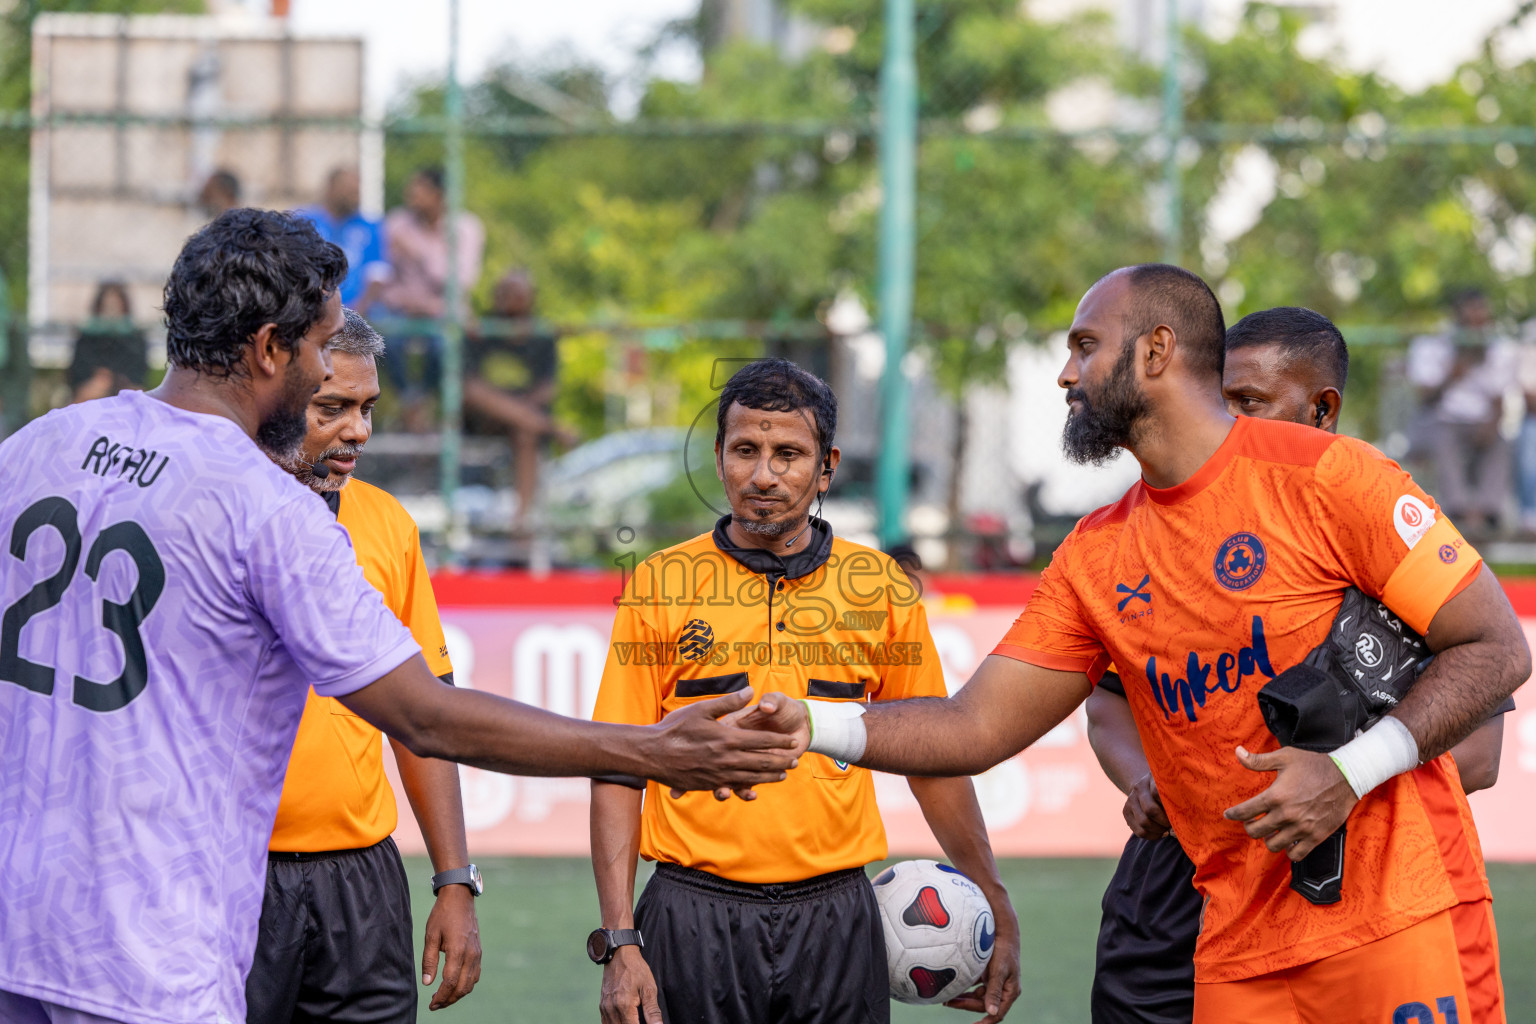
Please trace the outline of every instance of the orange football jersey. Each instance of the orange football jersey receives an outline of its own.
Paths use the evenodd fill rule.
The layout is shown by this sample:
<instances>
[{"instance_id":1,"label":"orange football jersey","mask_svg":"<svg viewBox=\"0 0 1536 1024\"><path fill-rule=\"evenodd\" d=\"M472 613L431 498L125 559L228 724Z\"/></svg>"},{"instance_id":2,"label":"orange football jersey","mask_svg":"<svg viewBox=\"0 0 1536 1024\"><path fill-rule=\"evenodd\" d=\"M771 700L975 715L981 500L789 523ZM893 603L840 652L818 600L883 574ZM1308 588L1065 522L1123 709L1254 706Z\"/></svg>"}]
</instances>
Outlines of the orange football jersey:
<instances>
[{"instance_id":1,"label":"orange football jersey","mask_svg":"<svg viewBox=\"0 0 1536 1024\"><path fill-rule=\"evenodd\" d=\"M367 847L382 841L396 829L398 815L394 794L383 768L383 734L336 699L321 696L310 690L295 740L268 849L280 852L319 852ZM386 605L412 633L430 670L441 677L451 678L452 667L415 523L396 499L378 487L353 478L339 494L338 520L347 530L365 577L383 596Z\"/></svg>"},{"instance_id":2,"label":"orange football jersey","mask_svg":"<svg viewBox=\"0 0 1536 1024\"><path fill-rule=\"evenodd\" d=\"M618 608L593 720L651 726L681 708L751 685L757 695L779 691L795 698L834 701L879 701L945 695L945 682L919 593L898 564L884 554L834 536L824 562L803 576L781 579L773 590L762 576L719 548L714 534L705 534L649 557L635 569ZM784 781L759 788L756 800L716 802L708 792L689 793L674 801L656 781L649 782L642 810L640 853L645 859L672 863L754 885L792 882L885 859L887 846L871 771L817 754L806 754Z\"/></svg>"},{"instance_id":3,"label":"orange football jersey","mask_svg":"<svg viewBox=\"0 0 1536 1024\"><path fill-rule=\"evenodd\" d=\"M1096 682L1110 663L1117 665L1163 802L1183 846L1197 866L1196 886L1207 899L1195 961L1197 982L1232 981L1308 963L1393 933L1464 901L1490 898L1472 817L1449 755L1381 785L1358 804L1349 818L1342 901L1317 907L1290 889L1290 861L1223 817L1223 811L1267 789L1275 776L1249 772L1236 761L1235 747L1265 752L1277 748L1255 700L1260 687L1324 640L1347 587L1357 585L1422 633L1438 610L1473 578L1482 560L1404 471L1365 443L1293 424L1240 417L1221 447L1193 477L1174 488L1154 489L1140 482L1119 501L1084 518L1057 551L1027 607L994 653L1054 669L1086 672Z\"/></svg>"}]
</instances>

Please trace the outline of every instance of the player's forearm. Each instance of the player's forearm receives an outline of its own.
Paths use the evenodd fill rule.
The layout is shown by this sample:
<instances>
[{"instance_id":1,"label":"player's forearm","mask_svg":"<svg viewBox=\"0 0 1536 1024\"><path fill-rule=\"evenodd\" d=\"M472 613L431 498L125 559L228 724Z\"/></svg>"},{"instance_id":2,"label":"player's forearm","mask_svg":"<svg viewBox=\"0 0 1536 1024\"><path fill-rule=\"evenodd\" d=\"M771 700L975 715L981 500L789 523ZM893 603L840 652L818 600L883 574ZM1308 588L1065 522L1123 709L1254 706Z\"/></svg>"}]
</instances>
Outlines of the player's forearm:
<instances>
[{"instance_id":1,"label":"player's forearm","mask_svg":"<svg viewBox=\"0 0 1536 1024\"><path fill-rule=\"evenodd\" d=\"M899 774L933 777L975 775L1018 753L1056 726L1084 700L1090 689L1084 674L1048 670L996 655L986 657L965 687L952 698L926 698L869 704L863 717L867 744L857 763L867 768Z\"/></svg>"},{"instance_id":2,"label":"player's forearm","mask_svg":"<svg viewBox=\"0 0 1536 1024\"><path fill-rule=\"evenodd\" d=\"M990 736L982 735L984 723L973 721L971 712L958 703L957 698L918 698L869 704L863 717L867 736L865 752L856 762L863 767L897 774L930 777L971 776L985 771L1017 751L1006 751Z\"/></svg>"},{"instance_id":3,"label":"player's forearm","mask_svg":"<svg viewBox=\"0 0 1536 1024\"><path fill-rule=\"evenodd\" d=\"M461 868L469 863L461 794L457 765L451 762L419 758L398 741L391 739L403 789L419 826L435 873Z\"/></svg>"},{"instance_id":4,"label":"player's forearm","mask_svg":"<svg viewBox=\"0 0 1536 1024\"><path fill-rule=\"evenodd\" d=\"M1103 689L1096 689L1086 702L1088 739L1099 763L1110 780L1124 793L1129 793L1133 784L1146 776L1150 770L1128 702L1125 698Z\"/></svg>"},{"instance_id":5,"label":"player's forearm","mask_svg":"<svg viewBox=\"0 0 1536 1024\"><path fill-rule=\"evenodd\" d=\"M527 705L472 690L449 688L433 677L418 654L369 686L340 698L344 705L421 757L456 761L504 773L537 776L629 774L645 777L655 765L656 730L630 726L602 725L556 715Z\"/></svg>"},{"instance_id":6,"label":"player's forearm","mask_svg":"<svg viewBox=\"0 0 1536 1024\"><path fill-rule=\"evenodd\" d=\"M780 781L795 763L798 741L777 731L743 729L722 724L718 719L742 709L754 694L748 689L688 706L653 726L612 725L568 718L488 694L445 686L431 675L418 654L371 684L340 698L348 708L385 733L397 739L418 756L456 761L504 773L537 776L631 776L653 779L681 789L745 788Z\"/></svg>"},{"instance_id":7,"label":"player's forearm","mask_svg":"<svg viewBox=\"0 0 1536 1024\"><path fill-rule=\"evenodd\" d=\"M527 705L470 690L453 690L435 718L428 720L407 745L420 756L442 758L508 774L555 777L624 774L646 777L655 765L655 756L646 752L652 749L653 732L647 728L588 722L561 716Z\"/></svg>"},{"instance_id":8,"label":"player's forearm","mask_svg":"<svg viewBox=\"0 0 1536 1024\"><path fill-rule=\"evenodd\" d=\"M593 781L590 814L590 845L602 927L610 929L633 928L633 900L643 794L626 787Z\"/></svg>"},{"instance_id":9,"label":"player's forearm","mask_svg":"<svg viewBox=\"0 0 1536 1024\"><path fill-rule=\"evenodd\" d=\"M968 778L935 778L913 777L908 780L910 788L922 811L926 821L950 862L959 870L982 888L993 902L998 893L1005 893L972 781Z\"/></svg>"}]
</instances>

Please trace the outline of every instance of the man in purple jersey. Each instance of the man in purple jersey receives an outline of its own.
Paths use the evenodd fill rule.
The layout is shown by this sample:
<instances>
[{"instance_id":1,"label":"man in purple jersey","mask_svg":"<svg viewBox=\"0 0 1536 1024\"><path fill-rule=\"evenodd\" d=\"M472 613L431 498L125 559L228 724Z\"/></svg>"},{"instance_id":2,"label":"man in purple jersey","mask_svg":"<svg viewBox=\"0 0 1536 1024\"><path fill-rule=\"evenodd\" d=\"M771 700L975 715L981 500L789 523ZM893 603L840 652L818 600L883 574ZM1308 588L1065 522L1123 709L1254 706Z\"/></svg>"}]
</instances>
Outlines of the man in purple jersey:
<instances>
[{"instance_id":1,"label":"man in purple jersey","mask_svg":"<svg viewBox=\"0 0 1536 1024\"><path fill-rule=\"evenodd\" d=\"M421 659L418 647L358 568L346 534L318 497L273 463L262 450L292 451L304 435L306 406L329 369L326 345L343 324L338 288L346 258L306 221L277 212L231 209L188 240L164 290L170 367L162 386L51 412L0 444L7 480L0 496L0 744L0 1022L232 1023L246 1019L244 993L262 900L266 853L287 759L309 684L423 756L448 758L503 772L557 776L631 774L690 789L749 786L780 780L794 760L781 737L730 729L714 719L747 703L747 691L678 712L657 728L617 727L568 719L486 694L442 686Z\"/></svg>"}]
</instances>

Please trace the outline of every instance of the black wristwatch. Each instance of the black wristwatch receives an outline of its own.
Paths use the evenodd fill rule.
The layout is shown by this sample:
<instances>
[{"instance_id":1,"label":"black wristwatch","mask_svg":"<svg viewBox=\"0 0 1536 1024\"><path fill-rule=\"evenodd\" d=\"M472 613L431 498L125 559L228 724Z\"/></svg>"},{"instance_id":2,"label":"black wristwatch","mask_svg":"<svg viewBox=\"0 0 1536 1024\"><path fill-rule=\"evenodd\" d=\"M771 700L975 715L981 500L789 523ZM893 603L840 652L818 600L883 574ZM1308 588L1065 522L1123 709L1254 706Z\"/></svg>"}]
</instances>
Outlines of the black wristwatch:
<instances>
[{"instance_id":1,"label":"black wristwatch","mask_svg":"<svg viewBox=\"0 0 1536 1024\"><path fill-rule=\"evenodd\" d=\"M477 865L471 863L467 867L447 871L434 875L431 881L434 898L440 890L447 885L462 884L469 888L475 897L480 896L484 890L483 880Z\"/></svg>"},{"instance_id":2,"label":"black wristwatch","mask_svg":"<svg viewBox=\"0 0 1536 1024\"><path fill-rule=\"evenodd\" d=\"M587 942L587 952L589 957L595 964L606 965L611 961L619 948L623 946L633 945L643 949L644 945L640 930L634 929L625 929L611 930L598 928L589 935Z\"/></svg>"}]
</instances>

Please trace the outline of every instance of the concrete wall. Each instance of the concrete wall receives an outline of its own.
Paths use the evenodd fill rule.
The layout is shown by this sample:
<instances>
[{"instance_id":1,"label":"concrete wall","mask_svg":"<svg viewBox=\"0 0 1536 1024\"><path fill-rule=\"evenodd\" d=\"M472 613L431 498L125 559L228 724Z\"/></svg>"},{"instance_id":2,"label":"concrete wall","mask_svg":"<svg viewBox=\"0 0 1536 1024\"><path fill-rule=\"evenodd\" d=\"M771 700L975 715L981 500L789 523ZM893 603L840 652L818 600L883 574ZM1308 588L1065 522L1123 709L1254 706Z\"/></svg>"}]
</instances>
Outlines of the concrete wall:
<instances>
[{"instance_id":1,"label":"concrete wall","mask_svg":"<svg viewBox=\"0 0 1536 1024\"><path fill-rule=\"evenodd\" d=\"M37 18L33 34L34 117L56 119L33 130L29 318L33 324L75 322L87 315L98 280L117 277L129 283L136 320L155 324L165 275L186 237L207 220L196 199L210 172L223 168L240 177L244 204L284 209L316 201L331 168L361 160L357 124L315 124L315 119L357 120L363 109L363 46L360 38L294 37L281 21L243 17L118 16L47 14Z\"/></svg>"}]
</instances>

